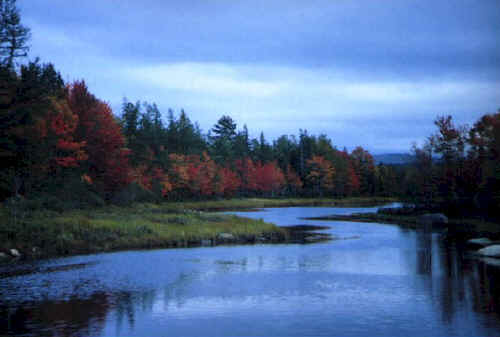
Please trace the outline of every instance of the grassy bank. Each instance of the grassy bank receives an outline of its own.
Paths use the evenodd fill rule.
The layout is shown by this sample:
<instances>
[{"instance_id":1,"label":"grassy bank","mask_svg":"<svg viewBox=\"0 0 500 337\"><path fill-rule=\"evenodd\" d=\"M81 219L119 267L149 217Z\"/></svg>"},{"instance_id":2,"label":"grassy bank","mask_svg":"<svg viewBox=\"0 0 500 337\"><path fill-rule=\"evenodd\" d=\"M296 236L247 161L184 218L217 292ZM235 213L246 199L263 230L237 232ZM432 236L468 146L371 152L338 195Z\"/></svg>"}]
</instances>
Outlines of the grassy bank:
<instances>
[{"instance_id":1,"label":"grassy bank","mask_svg":"<svg viewBox=\"0 0 500 337\"><path fill-rule=\"evenodd\" d=\"M0 252L9 253L10 249L16 249L25 257L42 257L141 248L180 247L203 245L216 245L221 243L296 242L307 236L295 230L286 229L261 221L229 215L216 214L204 212L234 209L252 209L266 207L312 206L365 206L396 201L388 198L313 199L255 199L242 199L154 204L136 204L129 207L108 206L86 210L69 210L60 212L45 210L31 210L2 205L0 211Z\"/></svg>"},{"instance_id":2,"label":"grassy bank","mask_svg":"<svg viewBox=\"0 0 500 337\"><path fill-rule=\"evenodd\" d=\"M500 224L485 221L475 218L450 218L447 225L441 225L439 229L445 229L449 235L458 238L467 239L475 237L487 237L498 240L500 239ZM368 213L366 214L336 215L321 217L309 218L307 219L316 220L346 221L380 223L391 224L395 224L406 228L417 229L421 227L418 221L419 215L400 215L390 214Z\"/></svg>"},{"instance_id":3,"label":"grassy bank","mask_svg":"<svg viewBox=\"0 0 500 337\"><path fill-rule=\"evenodd\" d=\"M357 207L385 204L398 201L394 198L378 197L370 197L360 198L346 198L342 199L324 198L295 198L277 199L255 198L234 199L186 202L174 202L165 204L165 208L175 211L185 209L207 211L221 211L226 210L249 209L272 207L316 206Z\"/></svg>"},{"instance_id":4,"label":"grassy bank","mask_svg":"<svg viewBox=\"0 0 500 337\"><path fill-rule=\"evenodd\" d=\"M90 210L74 210L61 213L38 210L14 219L4 207L0 211L0 216L3 220L0 224L0 251L7 252L14 247L24 255L51 256L139 248L172 247L183 247L203 244L210 245L228 242L254 242L258 241L275 242L286 240L286 232L275 225L255 220L229 215L212 214L183 209L173 209L172 205L138 204L127 208L111 206Z\"/></svg>"}]
</instances>

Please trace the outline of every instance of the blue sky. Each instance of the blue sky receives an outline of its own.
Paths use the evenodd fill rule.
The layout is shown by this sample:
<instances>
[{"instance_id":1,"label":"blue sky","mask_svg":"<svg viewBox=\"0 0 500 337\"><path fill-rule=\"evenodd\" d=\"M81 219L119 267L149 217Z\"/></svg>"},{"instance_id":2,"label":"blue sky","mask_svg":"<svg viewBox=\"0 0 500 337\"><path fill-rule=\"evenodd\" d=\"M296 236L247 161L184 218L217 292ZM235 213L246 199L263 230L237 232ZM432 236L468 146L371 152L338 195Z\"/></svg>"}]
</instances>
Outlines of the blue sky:
<instances>
[{"instance_id":1,"label":"blue sky","mask_svg":"<svg viewBox=\"0 0 500 337\"><path fill-rule=\"evenodd\" d=\"M156 102L162 111L184 108L193 121L197 121L205 132L224 114L230 115L241 127L246 123L253 137L263 130L268 141L284 134L298 134L299 127L313 134L326 133L339 148L361 145L374 153L407 152L414 141L421 144L434 129L433 121L437 115L452 114L456 122L472 124L481 114L496 112L500 105L500 1L496 0L275 0L271 1L251 0L87 0L83 1L43 0L18 0L23 22L32 29L31 58L39 56L43 62L52 62L67 81L85 79L91 91L111 105L119 115L122 99Z\"/></svg>"}]
</instances>

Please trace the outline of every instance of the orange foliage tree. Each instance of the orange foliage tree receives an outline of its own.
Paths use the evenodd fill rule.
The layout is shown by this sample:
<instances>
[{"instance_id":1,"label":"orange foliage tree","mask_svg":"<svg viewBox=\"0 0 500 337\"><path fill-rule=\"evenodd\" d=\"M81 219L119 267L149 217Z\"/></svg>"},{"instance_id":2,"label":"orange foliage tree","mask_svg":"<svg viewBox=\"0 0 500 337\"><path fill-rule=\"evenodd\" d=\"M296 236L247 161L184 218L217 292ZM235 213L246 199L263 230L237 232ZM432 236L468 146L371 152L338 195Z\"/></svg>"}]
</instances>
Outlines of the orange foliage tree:
<instances>
[{"instance_id":1,"label":"orange foliage tree","mask_svg":"<svg viewBox=\"0 0 500 337\"><path fill-rule=\"evenodd\" d=\"M327 160L321 156L314 156L310 159L306 161L309 172L306 178L313 190L313 193L318 194L322 196L324 192L329 190L333 188L334 184L334 180L335 170L331 162Z\"/></svg>"}]
</instances>

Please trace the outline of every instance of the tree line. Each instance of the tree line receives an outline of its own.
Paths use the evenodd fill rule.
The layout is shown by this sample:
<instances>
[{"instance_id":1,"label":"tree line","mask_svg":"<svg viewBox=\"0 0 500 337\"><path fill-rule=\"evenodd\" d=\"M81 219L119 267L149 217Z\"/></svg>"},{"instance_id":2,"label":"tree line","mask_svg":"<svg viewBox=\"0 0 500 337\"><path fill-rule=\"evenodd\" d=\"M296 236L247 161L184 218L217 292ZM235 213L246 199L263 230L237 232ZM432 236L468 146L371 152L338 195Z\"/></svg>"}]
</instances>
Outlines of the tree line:
<instances>
[{"instance_id":1,"label":"tree line","mask_svg":"<svg viewBox=\"0 0 500 337\"><path fill-rule=\"evenodd\" d=\"M407 165L376 165L372 155L360 146L351 151L338 149L327 135L312 136L305 130L299 130L299 135L284 135L269 143L262 132L258 138L251 138L246 124L241 127L228 115L223 115L206 134L191 120L185 111L162 113L155 103L123 101L120 112L114 113L108 104L91 93L83 80L66 84L52 63L44 64L37 60L18 65L19 58L26 55L30 30L22 25L14 0L0 0L0 198L4 200L12 197L39 200L45 206L61 200L75 207L99 205L107 201L126 203L137 201L177 200L261 196L273 197L288 196L319 197L378 196L396 196L424 208L441 207L457 213L468 212L495 215L500 207L500 113L483 115L472 127L454 125L451 116L438 117L435 122L437 130L422 147L414 146L412 150L415 160Z\"/></svg>"},{"instance_id":2,"label":"tree line","mask_svg":"<svg viewBox=\"0 0 500 337\"><path fill-rule=\"evenodd\" d=\"M114 115L108 104L94 96L82 80L67 85L52 64L42 64L36 60L20 66L17 72L10 66L2 66L0 117L1 158L0 191L2 197L21 196L31 198L40 195L56 195L66 200L92 195L95 200L131 199L142 198L176 200L242 196L334 196L371 195L379 193L394 194L384 185L377 185L377 181L390 179L390 168L375 167L372 155L360 147L349 153L345 150L338 150L326 135L314 136L301 129L299 136L281 136L270 144L261 132L259 139L251 139L246 125L240 131L231 116L223 115L208 133L204 134L197 124L192 122L184 110L177 114L169 109L166 119L155 104L124 101L120 115Z\"/></svg>"},{"instance_id":3,"label":"tree line","mask_svg":"<svg viewBox=\"0 0 500 337\"><path fill-rule=\"evenodd\" d=\"M415 162L406 169L403 194L414 203L424 208L441 208L452 214L461 215L480 214L485 217L496 218L500 217L500 110L496 113L486 114L479 118L472 126L464 125L455 125L451 116L442 116L435 119L436 132L428 138L424 145L420 147L414 146Z\"/></svg>"}]
</instances>

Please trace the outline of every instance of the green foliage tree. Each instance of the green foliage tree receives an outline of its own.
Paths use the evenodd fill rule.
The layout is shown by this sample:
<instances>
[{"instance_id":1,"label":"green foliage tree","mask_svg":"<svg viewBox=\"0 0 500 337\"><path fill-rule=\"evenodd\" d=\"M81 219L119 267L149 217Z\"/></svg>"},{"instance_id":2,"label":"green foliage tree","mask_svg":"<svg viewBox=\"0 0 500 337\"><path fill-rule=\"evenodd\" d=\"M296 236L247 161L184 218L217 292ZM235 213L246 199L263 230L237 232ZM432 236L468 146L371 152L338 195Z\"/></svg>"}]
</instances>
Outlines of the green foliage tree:
<instances>
[{"instance_id":1,"label":"green foliage tree","mask_svg":"<svg viewBox=\"0 0 500 337\"><path fill-rule=\"evenodd\" d=\"M226 115L223 115L214 126L211 130L211 134L212 133L209 137L211 144L212 156L218 163L222 163L230 161L234 158L234 143L237 135L236 130L237 127L235 123L232 118Z\"/></svg>"},{"instance_id":2,"label":"green foliage tree","mask_svg":"<svg viewBox=\"0 0 500 337\"><path fill-rule=\"evenodd\" d=\"M10 69L13 69L15 64L14 62L16 58L26 56L29 49L27 43L30 38L30 29L22 25L19 11L16 5L16 0L0 0L0 63Z\"/></svg>"}]
</instances>

